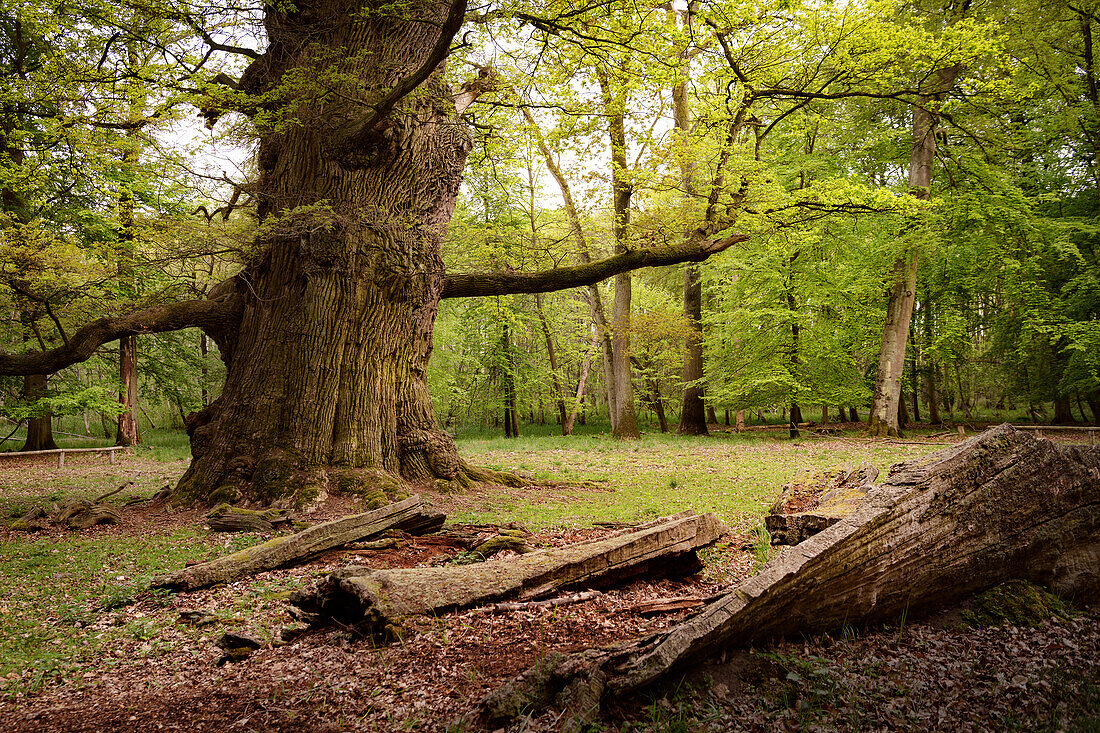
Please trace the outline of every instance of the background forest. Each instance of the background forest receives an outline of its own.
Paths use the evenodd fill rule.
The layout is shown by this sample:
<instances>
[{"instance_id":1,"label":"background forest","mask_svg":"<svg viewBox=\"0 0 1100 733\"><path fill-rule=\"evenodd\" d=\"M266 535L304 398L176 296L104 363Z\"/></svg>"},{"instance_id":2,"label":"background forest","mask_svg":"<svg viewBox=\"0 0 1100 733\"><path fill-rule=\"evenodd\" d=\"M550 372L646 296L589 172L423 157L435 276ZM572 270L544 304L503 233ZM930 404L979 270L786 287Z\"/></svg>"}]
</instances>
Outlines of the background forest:
<instances>
[{"instance_id":1,"label":"background forest","mask_svg":"<svg viewBox=\"0 0 1100 733\"><path fill-rule=\"evenodd\" d=\"M448 65L456 87L475 74L492 84L468 112L476 140L444 251L448 271L540 270L733 229L745 238L702 264L643 270L596 286L554 293L442 301L429 377L437 418L451 432L588 429L628 435L635 411L645 430L677 430L685 394L702 392L710 422L867 420L891 323L891 289L915 277L915 300L902 345L900 421L1004 419L1062 423L1100 421L1100 103L1092 42L1093 5L968 2L780 2L555 6L534 16L524 3L470 9L466 30ZM158 6L34 1L0 5L0 299L0 341L7 352L48 351L93 318L203 294L249 259L256 232L250 116L196 117L204 98L233 96L210 61L212 50L246 59L253 40L209 8L174 14ZM217 396L224 373L217 349L197 330L121 339L85 362L50 376L0 379L9 446L51 447L51 431L134 443L141 429L182 427L185 416ZM305 95L338 79L291 79L278 93Z\"/></svg>"}]
</instances>

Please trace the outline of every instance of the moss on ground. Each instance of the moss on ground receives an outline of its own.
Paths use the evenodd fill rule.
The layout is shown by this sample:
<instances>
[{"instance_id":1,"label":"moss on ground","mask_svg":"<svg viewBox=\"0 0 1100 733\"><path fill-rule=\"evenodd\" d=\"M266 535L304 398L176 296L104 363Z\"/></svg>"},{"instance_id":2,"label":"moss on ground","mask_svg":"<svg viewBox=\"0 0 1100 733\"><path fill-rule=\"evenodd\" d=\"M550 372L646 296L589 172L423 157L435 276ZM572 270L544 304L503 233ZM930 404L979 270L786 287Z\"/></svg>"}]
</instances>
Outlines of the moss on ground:
<instances>
[{"instance_id":1,"label":"moss on ground","mask_svg":"<svg viewBox=\"0 0 1100 733\"><path fill-rule=\"evenodd\" d=\"M963 620L973 628L988 628L1008 623L1012 625L1034 627L1051 618L1069 619L1075 612L1071 605L1050 591L1023 580L1011 580L974 596L968 608L962 611Z\"/></svg>"}]
</instances>

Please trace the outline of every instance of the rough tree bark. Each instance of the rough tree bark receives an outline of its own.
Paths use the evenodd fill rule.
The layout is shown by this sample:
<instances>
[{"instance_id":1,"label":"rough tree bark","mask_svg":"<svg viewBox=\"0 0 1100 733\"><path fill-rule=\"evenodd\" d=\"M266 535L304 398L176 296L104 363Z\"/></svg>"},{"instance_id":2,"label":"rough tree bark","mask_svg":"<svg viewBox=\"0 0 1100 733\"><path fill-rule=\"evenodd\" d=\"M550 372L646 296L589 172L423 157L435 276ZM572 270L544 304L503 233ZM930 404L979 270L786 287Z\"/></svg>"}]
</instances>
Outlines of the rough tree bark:
<instances>
[{"instance_id":1,"label":"rough tree bark","mask_svg":"<svg viewBox=\"0 0 1100 733\"><path fill-rule=\"evenodd\" d=\"M49 413L27 420L27 438L20 451L52 450L57 448L52 429L52 415ZM33 402L44 396L47 390L47 377L43 375L29 375L24 379L23 396L29 402Z\"/></svg>"},{"instance_id":2,"label":"rough tree bark","mask_svg":"<svg viewBox=\"0 0 1100 733\"><path fill-rule=\"evenodd\" d=\"M839 522L808 539L687 621L656 634L615 647L553 657L486 697L479 710L484 720L497 722L550 705L565 707L566 730L575 730L596 715L607 699L636 691L695 661L731 648L834 629L846 624L871 623L949 606L983 589L1014 578L1045 584L1062 595L1095 598L1100 591L1100 446L1055 445L1004 425L937 454L938 460L903 463L885 483L872 489L859 508Z\"/></svg>"},{"instance_id":3,"label":"rough tree bark","mask_svg":"<svg viewBox=\"0 0 1100 733\"><path fill-rule=\"evenodd\" d=\"M901 392L901 381L910 321L915 300L919 248L911 244L895 261L888 298L886 319L884 327L869 419L869 433L874 436L898 436L900 432L897 419ZM953 66L939 70L932 75L927 91L920 94L913 112L913 140L909 165L909 189L912 196L923 201L929 200L932 172L936 148L936 132L939 118L936 110L963 70L963 66Z\"/></svg>"},{"instance_id":4,"label":"rough tree bark","mask_svg":"<svg viewBox=\"0 0 1100 733\"><path fill-rule=\"evenodd\" d=\"M635 439L641 437L634 406L634 392L630 359L632 280L629 271L615 276L611 329L612 353L611 374L614 386L614 401L613 435L620 439ZM613 217L612 229L615 254L626 254L631 212L630 205L633 189L627 174L625 109L627 93L618 80L612 80L605 68L597 64L596 70L602 92L603 110L607 120L611 152Z\"/></svg>"}]
</instances>

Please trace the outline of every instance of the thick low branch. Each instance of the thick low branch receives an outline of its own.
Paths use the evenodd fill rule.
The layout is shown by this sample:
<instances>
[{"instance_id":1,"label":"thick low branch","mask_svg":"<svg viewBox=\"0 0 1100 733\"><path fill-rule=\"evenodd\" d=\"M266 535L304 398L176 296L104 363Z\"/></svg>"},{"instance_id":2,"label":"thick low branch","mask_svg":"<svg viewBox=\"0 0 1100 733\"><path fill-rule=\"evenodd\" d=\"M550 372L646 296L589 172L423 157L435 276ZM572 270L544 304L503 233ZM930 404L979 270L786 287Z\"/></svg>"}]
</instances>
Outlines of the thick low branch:
<instances>
[{"instance_id":1,"label":"thick low branch","mask_svg":"<svg viewBox=\"0 0 1100 733\"><path fill-rule=\"evenodd\" d=\"M478 297L509 294L549 292L594 284L624 272L646 267L654 267L701 261L736 244L748 240L748 235L737 233L721 239L709 240L699 243L693 240L679 246L655 249L632 250L590 263L532 273L511 272L455 274L447 276L441 298Z\"/></svg>"},{"instance_id":2,"label":"thick low branch","mask_svg":"<svg viewBox=\"0 0 1100 733\"><path fill-rule=\"evenodd\" d=\"M216 332L236 328L240 318L241 298L234 294L215 300L196 300L156 305L126 316L99 319L81 328L70 337L66 345L40 352L17 354L0 353L0 375L17 375L50 374L89 358L103 345L127 336L180 330L189 327L197 327Z\"/></svg>"}]
</instances>

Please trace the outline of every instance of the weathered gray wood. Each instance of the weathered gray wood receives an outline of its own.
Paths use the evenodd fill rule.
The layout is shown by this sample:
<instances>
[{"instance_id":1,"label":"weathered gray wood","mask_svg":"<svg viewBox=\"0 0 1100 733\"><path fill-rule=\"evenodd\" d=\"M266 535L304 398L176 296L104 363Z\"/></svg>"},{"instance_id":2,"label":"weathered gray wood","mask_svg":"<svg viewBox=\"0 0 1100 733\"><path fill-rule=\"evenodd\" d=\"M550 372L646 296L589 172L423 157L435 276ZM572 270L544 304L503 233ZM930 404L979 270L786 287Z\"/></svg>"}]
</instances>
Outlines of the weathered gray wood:
<instances>
[{"instance_id":1,"label":"weathered gray wood","mask_svg":"<svg viewBox=\"0 0 1100 733\"><path fill-rule=\"evenodd\" d=\"M695 551L712 543L729 530L712 514L675 517L662 523L595 541L528 553L521 556L470 565L382 570L354 567L332 573L313 591L301 594L294 602L306 612L335 617L344 621L365 621L382 628L405 616L436 613L504 600L530 600L542 598L567 589L603 587L646 572L696 572L700 567Z\"/></svg>"},{"instance_id":2,"label":"weathered gray wood","mask_svg":"<svg viewBox=\"0 0 1100 733\"><path fill-rule=\"evenodd\" d=\"M398 529L415 534L434 530L442 526L445 517L443 513L424 503L419 496L415 495L404 500L370 512L343 518L311 527L295 534L276 537L264 543L218 559L185 568L155 579L152 586L188 591L230 581L234 579L303 561L326 551L375 536L389 529Z\"/></svg>"},{"instance_id":3,"label":"weathered gray wood","mask_svg":"<svg viewBox=\"0 0 1100 733\"><path fill-rule=\"evenodd\" d=\"M1063 595L1094 597L1100 592L1100 446L1056 445L1004 425L925 459L904 464L883 484L872 490L857 511L802 543L687 621L660 633L613 648L552 657L484 699L478 711L483 722L500 722L523 710L552 705L563 707L575 730L596 712L606 698L635 691L694 661L725 650L781 637L826 631L847 624L865 624L952 605L981 590L1015 577L1046 585Z\"/></svg>"}]
</instances>

